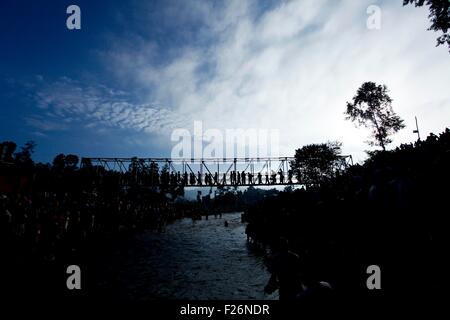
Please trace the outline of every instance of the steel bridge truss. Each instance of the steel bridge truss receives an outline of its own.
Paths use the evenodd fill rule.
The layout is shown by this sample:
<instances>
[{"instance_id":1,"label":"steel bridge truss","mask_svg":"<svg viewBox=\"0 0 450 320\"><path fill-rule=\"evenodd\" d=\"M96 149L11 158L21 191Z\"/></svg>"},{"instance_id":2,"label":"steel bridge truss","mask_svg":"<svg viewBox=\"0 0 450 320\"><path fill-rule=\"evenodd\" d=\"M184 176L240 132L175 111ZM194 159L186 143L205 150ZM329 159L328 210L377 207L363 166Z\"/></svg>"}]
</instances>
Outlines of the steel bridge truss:
<instances>
[{"instance_id":1,"label":"steel bridge truss","mask_svg":"<svg viewBox=\"0 0 450 320\"><path fill-rule=\"evenodd\" d=\"M120 172L126 179L122 179L124 184L133 183L147 184L156 186L168 184L197 187L222 186L246 186L279 185L297 185L305 183L298 180L291 167L291 162L295 159L292 157L265 157L261 158L222 158L184 159L162 158L82 158L82 167L90 166L99 172L100 167L104 171ZM351 156L341 156L335 163L333 172L342 171L354 163Z\"/></svg>"}]
</instances>

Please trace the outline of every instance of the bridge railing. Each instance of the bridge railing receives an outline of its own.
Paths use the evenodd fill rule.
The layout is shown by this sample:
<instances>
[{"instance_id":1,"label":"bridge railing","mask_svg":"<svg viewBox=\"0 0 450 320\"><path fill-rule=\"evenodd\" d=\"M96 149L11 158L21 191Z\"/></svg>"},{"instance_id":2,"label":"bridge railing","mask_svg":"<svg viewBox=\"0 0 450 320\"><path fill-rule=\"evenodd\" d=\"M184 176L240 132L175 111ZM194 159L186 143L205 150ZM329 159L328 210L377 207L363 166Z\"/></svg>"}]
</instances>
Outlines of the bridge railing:
<instances>
[{"instance_id":1,"label":"bridge railing","mask_svg":"<svg viewBox=\"0 0 450 320\"><path fill-rule=\"evenodd\" d=\"M192 158L188 159L172 158L116 158L99 157L95 158L82 158L82 167L93 167L98 173L111 172L120 173L123 184L131 184L135 183L154 185L209 186L232 186L305 184L297 177L301 176L290 167L295 157L227 158L202 158L198 159ZM353 164L351 156L342 156L336 163L334 170L338 171L343 170Z\"/></svg>"}]
</instances>

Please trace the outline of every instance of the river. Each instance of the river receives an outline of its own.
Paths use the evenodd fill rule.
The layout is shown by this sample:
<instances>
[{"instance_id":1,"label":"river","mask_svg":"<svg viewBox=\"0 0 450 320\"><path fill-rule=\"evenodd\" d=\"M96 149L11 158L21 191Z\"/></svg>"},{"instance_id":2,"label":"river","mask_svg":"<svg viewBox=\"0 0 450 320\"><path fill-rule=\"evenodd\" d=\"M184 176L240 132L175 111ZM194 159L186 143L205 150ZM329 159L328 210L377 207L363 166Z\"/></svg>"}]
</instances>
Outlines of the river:
<instances>
[{"instance_id":1,"label":"river","mask_svg":"<svg viewBox=\"0 0 450 320\"><path fill-rule=\"evenodd\" d=\"M158 299L278 299L277 294L267 295L263 290L270 276L264 264L264 255L247 244L245 232L245 224L241 223L241 213L229 213L217 218L213 216L196 221L187 218L179 220L167 226L163 232L147 231L135 236L106 258L102 258L102 270L96 277L96 285L101 291L115 299L124 300L142 301ZM226 220L229 226L224 226Z\"/></svg>"}]
</instances>

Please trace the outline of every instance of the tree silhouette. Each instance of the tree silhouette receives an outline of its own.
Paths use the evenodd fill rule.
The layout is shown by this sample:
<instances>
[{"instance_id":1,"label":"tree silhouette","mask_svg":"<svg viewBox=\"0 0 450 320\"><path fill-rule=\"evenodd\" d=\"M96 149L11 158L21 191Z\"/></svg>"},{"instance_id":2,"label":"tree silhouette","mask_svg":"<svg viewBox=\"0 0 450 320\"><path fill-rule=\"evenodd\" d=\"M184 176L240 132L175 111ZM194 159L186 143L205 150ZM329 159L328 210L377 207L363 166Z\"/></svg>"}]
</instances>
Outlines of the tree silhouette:
<instances>
[{"instance_id":1,"label":"tree silhouette","mask_svg":"<svg viewBox=\"0 0 450 320\"><path fill-rule=\"evenodd\" d=\"M79 161L79 157L77 155L69 154L65 156L65 164L66 168L69 168L73 170L76 169Z\"/></svg>"},{"instance_id":2,"label":"tree silhouette","mask_svg":"<svg viewBox=\"0 0 450 320\"><path fill-rule=\"evenodd\" d=\"M296 150L295 154L295 158L291 163L291 167L298 180L299 181L304 184L318 184L329 178L333 175L336 162L340 159L341 151L341 143L336 141L334 142L330 142L318 144L312 144L304 146L301 148Z\"/></svg>"},{"instance_id":3,"label":"tree silhouette","mask_svg":"<svg viewBox=\"0 0 450 320\"><path fill-rule=\"evenodd\" d=\"M391 105L392 99L389 97L386 85L377 85L373 82L366 82L357 90L357 94L353 98L353 103L347 102L346 116L346 120L357 121L359 125L364 125L372 130L373 141L368 141L369 145L381 146L384 152L386 149L386 145L393 141L388 137L405 127L401 118L395 114Z\"/></svg>"},{"instance_id":4,"label":"tree silhouette","mask_svg":"<svg viewBox=\"0 0 450 320\"><path fill-rule=\"evenodd\" d=\"M442 31L443 34L437 38L437 42L436 46L438 46L446 43L450 50L450 35L447 33L450 28L450 0L403 0L403 5L405 6L413 3L416 7L420 7L425 4L429 6L429 10L430 12L429 16L431 23L431 25L428 30L438 31Z\"/></svg>"},{"instance_id":5,"label":"tree silhouette","mask_svg":"<svg viewBox=\"0 0 450 320\"><path fill-rule=\"evenodd\" d=\"M11 162L13 161L13 154L16 149L17 146L15 142L11 141L5 141L0 144L0 161Z\"/></svg>"},{"instance_id":6,"label":"tree silhouette","mask_svg":"<svg viewBox=\"0 0 450 320\"><path fill-rule=\"evenodd\" d=\"M15 154L15 161L20 164L25 165L31 165L34 163L31 157L34 152L35 146L36 148L36 143L33 141L27 141L23 147L21 147L21 150Z\"/></svg>"},{"instance_id":7,"label":"tree silhouette","mask_svg":"<svg viewBox=\"0 0 450 320\"><path fill-rule=\"evenodd\" d=\"M59 171L63 171L65 167L66 156L65 155L61 153L61 154L56 155L53 160L52 167L53 165L54 170Z\"/></svg>"}]
</instances>

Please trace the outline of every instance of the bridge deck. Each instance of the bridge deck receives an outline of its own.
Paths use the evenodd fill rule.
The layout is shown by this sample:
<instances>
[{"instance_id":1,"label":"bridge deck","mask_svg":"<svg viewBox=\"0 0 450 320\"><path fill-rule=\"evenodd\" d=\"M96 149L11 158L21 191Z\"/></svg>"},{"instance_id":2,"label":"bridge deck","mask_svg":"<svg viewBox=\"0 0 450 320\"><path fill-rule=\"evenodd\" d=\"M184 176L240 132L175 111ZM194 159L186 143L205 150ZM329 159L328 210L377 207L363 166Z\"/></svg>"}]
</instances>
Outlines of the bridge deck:
<instances>
[{"instance_id":1,"label":"bridge deck","mask_svg":"<svg viewBox=\"0 0 450 320\"><path fill-rule=\"evenodd\" d=\"M250 158L213 158L191 159L151 158L82 158L82 167L95 167L98 173L100 167L102 171L117 172L123 175L122 184L142 184L154 186L212 187L225 186L231 187L240 186L276 186L305 184L298 180L291 167L295 157L272 157ZM333 172L337 172L352 164L352 156L341 156L334 163Z\"/></svg>"}]
</instances>

